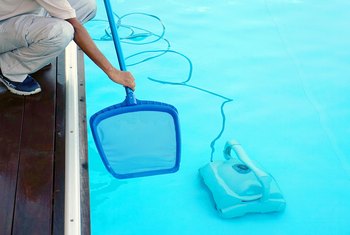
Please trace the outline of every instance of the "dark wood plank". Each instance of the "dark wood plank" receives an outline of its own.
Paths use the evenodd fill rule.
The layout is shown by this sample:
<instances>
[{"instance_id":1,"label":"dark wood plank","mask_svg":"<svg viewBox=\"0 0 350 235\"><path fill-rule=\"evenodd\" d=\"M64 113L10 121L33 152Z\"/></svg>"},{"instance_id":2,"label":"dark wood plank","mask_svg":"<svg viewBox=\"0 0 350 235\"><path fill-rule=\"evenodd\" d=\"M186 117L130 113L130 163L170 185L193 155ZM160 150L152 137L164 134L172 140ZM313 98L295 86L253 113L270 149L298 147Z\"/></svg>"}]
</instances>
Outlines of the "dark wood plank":
<instances>
[{"instance_id":1,"label":"dark wood plank","mask_svg":"<svg viewBox=\"0 0 350 235\"><path fill-rule=\"evenodd\" d=\"M12 94L3 89L0 95L0 235L7 235L11 234L14 209L14 200L16 191L17 173L19 162L19 150L23 116L24 108L24 98Z\"/></svg>"},{"instance_id":2,"label":"dark wood plank","mask_svg":"<svg viewBox=\"0 0 350 235\"><path fill-rule=\"evenodd\" d=\"M85 85L84 60L84 55L83 53L79 48L78 53L78 71L79 87L78 91L79 99L79 127L80 149L80 165L81 163L80 172L80 185L81 207L81 230L82 234L87 235L91 235L91 230L90 207L89 181L88 166L88 162L87 139L87 131L86 108Z\"/></svg>"},{"instance_id":3,"label":"dark wood plank","mask_svg":"<svg viewBox=\"0 0 350 235\"><path fill-rule=\"evenodd\" d=\"M40 71L32 75L41 84L42 92L36 95L26 97L25 104L25 112L23 128L23 134L21 142L21 149L31 149L35 151L54 151L55 123L55 115L56 93L56 61L53 61L51 69L44 71Z\"/></svg>"},{"instance_id":4,"label":"dark wood plank","mask_svg":"<svg viewBox=\"0 0 350 235\"><path fill-rule=\"evenodd\" d=\"M16 200L15 214L13 228L13 235L47 235L51 234L52 199L52 163L53 153L47 152L26 151L21 153L20 167Z\"/></svg>"},{"instance_id":5,"label":"dark wood plank","mask_svg":"<svg viewBox=\"0 0 350 235\"><path fill-rule=\"evenodd\" d=\"M65 113L65 97L66 93L65 84L65 72L64 53L58 57L57 62L57 79L56 92L57 96L56 107L56 133L55 148L54 171L54 176L53 219L53 226L52 235L60 235L64 234L64 207L65 185Z\"/></svg>"},{"instance_id":6,"label":"dark wood plank","mask_svg":"<svg viewBox=\"0 0 350 235\"><path fill-rule=\"evenodd\" d=\"M31 96L25 98L25 107L21 140L20 159L14 217L13 226L13 234L38 235L46 235L51 234L52 214L53 178L53 158L54 154L55 122L56 83L55 61L54 67L47 71L41 71L33 75L41 85L43 91L37 95Z\"/></svg>"}]
</instances>

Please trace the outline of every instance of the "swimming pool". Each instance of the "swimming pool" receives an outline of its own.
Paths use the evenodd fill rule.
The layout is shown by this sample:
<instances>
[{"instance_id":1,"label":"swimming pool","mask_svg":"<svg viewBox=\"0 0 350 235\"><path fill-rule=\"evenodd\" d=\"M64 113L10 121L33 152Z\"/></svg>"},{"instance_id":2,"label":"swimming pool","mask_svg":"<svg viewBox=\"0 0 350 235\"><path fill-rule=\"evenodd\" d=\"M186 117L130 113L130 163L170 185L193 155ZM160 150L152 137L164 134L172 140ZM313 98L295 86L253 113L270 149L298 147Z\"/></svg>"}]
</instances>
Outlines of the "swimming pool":
<instances>
[{"instance_id":1,"label":"swimming pool","mask_svg":"<svg viewBox=\"0 0 350 235\"><path fill-rule=\"evenodd\" d=\"M350 204L350 124L350 82L350 29L348 25L350 18L350 3L346 1L335 1L324 3L317 1L288 0L244 1L233 0L217 1L162 1L113 1L114 12L120 16L132 13L143 13L127 15L122 20L123 25L133 25L161 36L163 29L160 18L165 27L164 38L168 40L174 53L167 53L148 61L149 56L157 56L160 52L149 52L136 55L127 60L128 68L135 75L137 82L136 96L141 99L162 101L174 105L179 111L182 136L182 156L180 170L173 174L123 180L114 179L105 169L94 145L90 131L88 141L91 202L92 234L115 234L130 235L143 234L162 235L185 234L323 234L350 234L348 223ZM273 175L279 184L287 201L286 210L281 213L250 215L235 219L221 219L216 212L210 197L198 175L198 168L209 162L211 157L222 160L222 152L225 142L236 138L244 147L252 159L258 162ZM113 83L86 57L87 112L89 117L104 107L123 101L125 89ZM86 25L103 52L117 64L112 41L108 40L108 25L102 1L98 1L99 11L94 21ZM149 44L142 44L157 39L151 35L124 40L123 48L125 57L141 52L166 49L168 45L163 39ZM121 37L129 35L130 28L121 28Z\"/></svg>"}]
</instances>

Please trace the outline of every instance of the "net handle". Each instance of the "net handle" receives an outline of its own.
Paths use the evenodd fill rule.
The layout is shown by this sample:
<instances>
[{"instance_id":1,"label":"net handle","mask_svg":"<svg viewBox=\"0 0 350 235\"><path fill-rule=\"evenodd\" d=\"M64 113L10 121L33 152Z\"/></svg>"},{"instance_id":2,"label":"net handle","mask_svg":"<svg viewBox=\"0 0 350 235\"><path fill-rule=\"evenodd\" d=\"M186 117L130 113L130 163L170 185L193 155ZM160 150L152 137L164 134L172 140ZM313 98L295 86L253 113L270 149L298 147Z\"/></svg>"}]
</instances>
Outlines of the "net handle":
<instances>
[{"instance_id":1,"label":"net handle","mask_svg":"<svg viewBox=\"0 0 350 235\"><path fill-rule=\"evenodd\" d=\"M110 0L104 0L104 2L109 23L115 48L118 60L119 66L121 71L127 71L126 68L125 62L122 50L121 45L117 31L116 23L115 22L111 5ZM130 105L136 104L136 99L134 95L134 93L131 88L125 86L126 96L126 102L129 106Z\"/></svg>"}]
</instances>

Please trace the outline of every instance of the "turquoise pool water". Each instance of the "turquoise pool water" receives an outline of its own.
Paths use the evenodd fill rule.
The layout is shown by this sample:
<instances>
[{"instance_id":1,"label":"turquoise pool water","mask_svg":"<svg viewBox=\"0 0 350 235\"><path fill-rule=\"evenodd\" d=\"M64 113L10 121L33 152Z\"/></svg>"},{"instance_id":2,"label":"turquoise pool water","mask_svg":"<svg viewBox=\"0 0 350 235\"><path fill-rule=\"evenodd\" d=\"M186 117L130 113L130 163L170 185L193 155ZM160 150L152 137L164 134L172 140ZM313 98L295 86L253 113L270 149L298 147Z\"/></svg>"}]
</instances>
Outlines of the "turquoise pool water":
<instances>
[{"instance_id":1,"label":"turquoise pool water","mask_svg":"<svg viewBox=\"0 0 350 235\"><path fill-rule=\"evenodd\" d=\"M137 82L136 96L140 99L161 101L172 104L179 110L182 135L182 159L179 172L173 174L123 180L114 179L105 169L89 132L89 158L92 230L93 235L144 235L203 234L207 235L250 234L350 234L349 218L350 204L350 49L350 1L283 0L249 1L230 0L214 1L204 0L182 1L165 0L161 1L117 0L112 2L115 13L120 16L134 12L151 14L160 18L165 26L164 38L168 40L173 50L179 53L169 53L127 68L135 75ZM198 175L198 169L210 161L211 156L215 159L223 159L222 152L225 142L234 138L241 143L252 159L258 162L273 175L280 186L287 202L286 210L281 213L250 215L235 219L221 219L216 212L212 201ZM125 94L123 88L113 83L86 57L87 109L88 117L103 108L123 101ZM117 63L112 41L108 40L108 26L102 0L98 2L99 10L95 20L86 25L99 47L109 59ZM143 51L167 49L167 42L162 40L149 44L155 37L139 37L124 41L122 45L126 57ZM123 17L122 24L136 26L160 35L163 29L157 18L139 14ZM158 53L143 53L127 59L127 64L135 64ZM129 36L129 29L123 27L120 31L121 37ZM193 63L192 75L190 64L186 57ZM159 79L162 83L148 79Z\"/></svg>"}]
</instances>

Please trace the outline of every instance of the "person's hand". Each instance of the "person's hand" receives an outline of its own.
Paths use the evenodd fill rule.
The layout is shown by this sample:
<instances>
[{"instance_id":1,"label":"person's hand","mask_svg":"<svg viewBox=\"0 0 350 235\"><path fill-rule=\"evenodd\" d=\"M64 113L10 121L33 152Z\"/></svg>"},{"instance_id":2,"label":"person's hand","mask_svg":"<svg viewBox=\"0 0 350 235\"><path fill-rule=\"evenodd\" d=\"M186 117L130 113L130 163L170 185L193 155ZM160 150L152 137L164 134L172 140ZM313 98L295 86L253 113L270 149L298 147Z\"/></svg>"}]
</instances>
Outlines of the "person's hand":
<instances>
[{"instance_id":1,"label":"person's hand","mask_svg":"<svg viewBox=\"0 0 350 235\"><path fill-rule=\"evenodd\" d=\"M114 68L108 74L109 78L113 81L117 83L130 88L133 90L135 90L136 84L135 85L135 80L133 76L130 72L126 71L121 71Z\"/></svg>"},{"instance_id":2,"label":"person's hand","mask_svg":"<svg viewBox=\"0 0 350 235\"><path fill-rule=\"evenodd\" d=\"M108 60L97 47L96 45L87 31L84 27L80 22L80 21L75 18L67 19L67 21L73 26L74 30L74 40L76 43L92 60L97 65L106 73L111 80L117 83L135 90L135 83L134 78L130 72L121 71L116 69Z\"/></svg>"}]
</instances>

